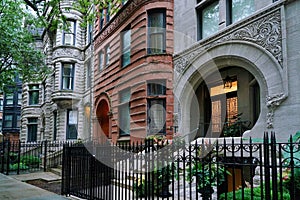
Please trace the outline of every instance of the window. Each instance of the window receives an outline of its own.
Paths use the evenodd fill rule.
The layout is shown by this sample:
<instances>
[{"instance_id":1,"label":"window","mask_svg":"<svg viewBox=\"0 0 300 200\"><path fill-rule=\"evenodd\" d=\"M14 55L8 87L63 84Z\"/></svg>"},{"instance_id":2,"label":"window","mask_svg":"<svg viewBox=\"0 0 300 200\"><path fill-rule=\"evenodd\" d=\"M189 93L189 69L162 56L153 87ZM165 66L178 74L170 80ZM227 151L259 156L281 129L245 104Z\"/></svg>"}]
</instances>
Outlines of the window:
<instances>
[{"instance_id":1,"label":"window","mask_svg":"<svg viewBox=\"0 0 300 200\"><path fill-rule=\"evenodd\" d=\"M12 128L13 126L13 114L5 114L4 117L4 122L3 127L6 128Z\"/></svg>"},{"instance_id":2,"label":"window","mask_svg":"<svg viewBox=\"0 0 300 200\"><path fill-rule=\"evenodd\" d=\"M205 38L217 32L219 27L219 1L215 1L217 2L212 3L200 10L199 17L200 15L200 20L201 24L200 29L200 39Z\"/></svg>"},{"instance_id":3,"label":"window","mask_svg":"<svg viewBox=\"0 0 300 200\"><path fill-rule=\"evenodd\" d=\"M102 71L103 69L103 63L104 65L103 58L103 53L101 50L98 54L98 65L99 71Z\"/></svg>"},{"instance_id":4,"label":"window","mask_svg":"<svg viewBox=\"0 0 300 200\"><path fill-rule=\"evenodd\" d=\"M88 39L87 37L88 40L88 43L91 43L93 34L93 24L92 23L88 23L87 32Z\"/></svg>"},{"instance_id":5,"label":"window","mask_svg":"<svg viewBox=\"0 0 300 200\"><path fill-rule=\"evenodd\" d=\"M165 135L166 129L165 123L166 119L166 110L165 112L166 105L166 101L164 96L162 95L166 95L166 93L165 80L155 80L147 83L147 94L149 98L148 97L147 104L147 113L148 133L149 135L160 133Z\"/></svg>"},{"instance_id":6,"label":"window","mask_svg":"<svg viewBox=\"0 0 300 200\"><path fill-rule=\"evenodd\" d=\"M99 26L100 32L102 30L104 23L104 10L101 10L100 13L99 22Z\"/></svg>"},{"instance_id":7,"label":"window","mask_svg":"<svg viewBox=\"0 0 300 200\"><path fill-rule=\"evenodd\" d=\"M74 68L74 64L68 64L64 63L62 67L62 89L71 90L73 90Z\"/></svg>"},{"instance_id":8,"label":"window","mask_svg":"<svg viewBox=\"0 0 300 200\"><path fill-rule=\"evenodd\" d=\"M68 110L67 115L67 139L77 139L77 129L78 115L78 111L76 110Z\"/></svg>"},{"instance_id":9,"label":"window","mask_svg":"<svg viewBox=\"0 0 300 200\"><path fill-rule=\"evenodd\" d=\"M57 137L57 111L54 111L53 114L53 140L55 141Z\"/></svg>"},{"instance_id":10,"label":"window","mask_svg":"<svg viewBox=\"0 0 300 200\"><path fill-rule=\"evenodd\" d=\"M6 93L6 105L13 105L14 101L13 102L14 94L12 93Z\"/></svg>"},{"instance_id":11,"label":"window","mask_svg":"<svg viewBox=\"0 0 300 200\"><path fill-rule=\"evenodd\" d=\"M160 133L165 134L166 130L165 122L166 120L165 101L165 99L148 99L148 107L147 111L148 115L147 119L148 125L148 134L151 134L149 135Z\"/></svg>"},{"instance_id":12,"label":"window","mask_svg":"<svg viewBox=\"0 0 300 200\"><path fill-rule=\"evenodd\" d=\"M131 51L130 47L131 41L131 31L132 30L128 29L126 30L121 33L122 47L122 59L121 57L122 67L123 67L127 66L130 62L130 57Z\"/></svg>"},{"instance_id":13,"label":"window","mask_svg":"<svg viewBox=\"0 0 300 200\"><path fill-rule=\"evenodd\" d=\"M121 92L120 91L119 98L120 105L119 108L119 132L121 136L130 134L130 103L129 105L131 95L130 90L125 90Z\"/></svg>"},{"instance_id":14,"label":"window","mask_svg":"<svg viewBox=\"0 0 300 200\"><path fill-rule=\"evenodd\" d=\"M233 23L242 19L250 15L255 12L254 0L229 0L230 9L229 7L230 13L230 18L228 21L229 23Z\"/></svg>"},{"instance_id":15,"label":"window","mask_svg":"<svg viewBox=\"0 0 300 200\"><path fill-rule=\"evenodd\" d=\"M39 85L29 85L29 91L28 89L29 99L29 105L37 105L39 102Z\"/></svg>"},{"instance_id":16,"label":"window","mask_svg":"<svg viewBox=\"0 0 300 200\"><path fill-rule=\"evenodd\" d=\"M148 13L148 53L151 54L161 53L165 52L166 46L166 23L165 10L153 10Z\"/></svg>"},{"instance_id":17,"label":"window","mask_svg":"<svg viewBox=\"0 0 300 200\"><path fill-rule=\"evenodd\" d=\"M91 85L92 80L90 79L92 79L91 74L91 65L90 61L87 62L86 77L86 88L89 88Z\"/></svg>"},{"instance_id":18,"label":"window","mask_svg":"<svg viewBox=\"0 0 300 200\"><path fill-rule=\"evenodd\" d=\"M19 113L17 116L16 114L17 120L17 122L16 127L19 128L20 128L21 124L21 117Z\"/></svg>"},{"instance_id":19,"label":"window","mask_svg":"<svg viewBox=\"0 0 300 200\"><path fill-rule=\"evenodd\" d=\"M18 104L19 106L22 105L22 91L18 91Z\"/></svg>"},{"instance_id":20,"label":"window","mask_svg":"<svg viewBox=\"0 0 300 200\"><path fill-rule=\"evenodd\" d=\"M36 118L28 118L27 131L27 140L28 142L32 142L37 141L37 137L38 119Z\"/></svg>"},{"instance_id":21,"label":"window","mask_svg":"<svg viewBox=\"0 0 300 200\"><path fill-rule=\"evenodd\" d=\"M162 95L166 95L166 92L165 81L161 80L154 80L156 81L148 82L147 86L147 90L148 96L155 96Z\"/></svg>"},{"instance_id":22,"label":"window","mask_svg":"<svg viewBox=\"0 0 300 200\"><path fill-rule=\"evenodd\" d=\"M63 31L63 40L62 40L64 45L75 45L75 41L76 35L75 36L76 30L76 22L72 20L68 20L66 26L67 26L66 30Z\"/></svg>"},{"instance_id":23,"label":"window","mask_svg":"<svg viewBox=\"0 0 300 200\"><path fill-rule=\"evenodd\" d=\"M108 44L105 48L105 65L108 66L109 65L110 57L110 47Z\"/></svg>"}]
</instances>

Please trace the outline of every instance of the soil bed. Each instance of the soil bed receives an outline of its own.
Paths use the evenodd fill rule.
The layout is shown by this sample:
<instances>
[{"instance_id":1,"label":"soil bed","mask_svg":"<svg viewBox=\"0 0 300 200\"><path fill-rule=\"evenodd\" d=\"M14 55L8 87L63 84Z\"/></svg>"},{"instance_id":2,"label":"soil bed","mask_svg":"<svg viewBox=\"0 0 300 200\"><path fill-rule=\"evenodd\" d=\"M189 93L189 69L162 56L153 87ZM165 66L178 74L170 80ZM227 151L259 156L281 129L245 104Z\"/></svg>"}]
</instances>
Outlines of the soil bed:
<instances>
[{"instance_id":1,"label":"soil bed","mask_svg":"<svg viewBox=\"0 0 300 200\"><path fill-rule=\"evenodd\" d=\"M27 181L27 183L38 187L49 191L60 195L61 193L61 181L58 181L48 182L44 180L38 179L37 180L33 180Z\"/></svg>"}]
</instances>

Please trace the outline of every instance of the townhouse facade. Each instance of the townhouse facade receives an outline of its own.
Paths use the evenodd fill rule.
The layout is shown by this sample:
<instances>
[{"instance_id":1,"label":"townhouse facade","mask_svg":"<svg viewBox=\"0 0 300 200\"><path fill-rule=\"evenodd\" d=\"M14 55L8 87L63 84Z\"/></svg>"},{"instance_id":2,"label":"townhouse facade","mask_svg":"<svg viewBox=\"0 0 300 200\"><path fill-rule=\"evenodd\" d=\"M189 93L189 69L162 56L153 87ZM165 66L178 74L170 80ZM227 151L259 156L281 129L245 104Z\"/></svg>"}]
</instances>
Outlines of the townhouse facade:
<instances>
[{"instance_id":1,"label":"townhouse facade","mask_svg":"<svg viewBox=\"0 0 300 200\"><path fill-rule=\"evenodd\" d=\"M229 0L200 0L188 1L174 0L174 17L174 95L180 102L175 108L175 114L178 113L180 133L188 133L187 139L192 140L197 137L217 137L224 136L224 124L235 123L238 117L241 121L248 121L248 129L241 136L247 138L262 138L265 131L269 132L273 131L277 134L277 138L285 141L289 136L294 134L300 129L299 102L299 68L298 64L300 60L300 30L298 14L300 10L300 0L249 0L245 1Z\"/></svg>"},{"instance_id":2,"label":"townhouse facade","mask_svg":"<svg viewBox=\"0 0 300 200\"><path fill-rule=\"evenodd\" d=\"M118 13L110 18L108 15L103 15L95 22L94 68L93 129L93 139L102 141L107 140L114 142L133 141L142 141L146 137L152 135L163 135L171 139L174 132L173 127L173 112L174 108L173 89L173 63L172 59L173 51L173 0L148 0L148 1L136 0L124 1ZM108 13L108 9L100 10L103 13Z\"/></svg>"},{"instance_id":3,"label":"townhouse facade","mask_svg":"<svg viewBox=\"0 0 300 200\"><path fill-rule=\"evenodd\" d=\"M23 93L21 125L21 130L20 137L21 141L35 142L41 140L77 140L83 138L89 138L91 127L89 120L91 119L90 114L92 98L91 88L92 86L92 72L93 58L92 33L93 29L90 24L87 28L80 26L83 17L81 13L74 9L65 9L71 7L73 1L62 1L61 8L67 18L67 29L60 29L52 31L44 31L41 36L41 40L37 46L45 53L46 57L45 61L52 73L39 83L24 83L22 89Z\"/></svg>"}]
</instances>

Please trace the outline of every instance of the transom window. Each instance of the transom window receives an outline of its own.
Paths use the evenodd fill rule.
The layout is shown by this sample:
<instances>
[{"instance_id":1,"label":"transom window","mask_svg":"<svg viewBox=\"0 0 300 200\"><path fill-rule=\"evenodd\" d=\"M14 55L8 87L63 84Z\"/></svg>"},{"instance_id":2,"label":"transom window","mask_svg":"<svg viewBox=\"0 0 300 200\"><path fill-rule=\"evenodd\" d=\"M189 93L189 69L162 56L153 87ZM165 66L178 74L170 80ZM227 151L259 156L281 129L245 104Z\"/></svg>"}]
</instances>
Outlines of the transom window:
<instances>
[{"instance_id":1,"label":"transom window","mask_svg":"<svg viewBox=\"0 0 300 200\"><path fill-rule=\"evenodd\" d=\"M165 16L166 11L161 9L159 10L152 10L148 12L148 54L164 53L166 48L166 21Z\"/></svg>"},{"instance_id":2,"label":"transom window","mask_svg":"<svg viewBox=\"0 0 300 200\"><path fill-rule=\"evenodd\" d=\"M74 74L74 64L70 64L64 63L62 66L62 88L60 89L73 90Z\"/></svg>"},{"instance_id":3,"label":"transom window","mask_svg":"<svg viewBox=\"0 0 300 200\"><path fill-rule=\"evenodd\" d=\"M154 81L148 82L147 86L147 90L148 96L155 96L162 95L166 95L166 91L165 82L164 80L158 80Z\"/></svg>"}]
</instances>

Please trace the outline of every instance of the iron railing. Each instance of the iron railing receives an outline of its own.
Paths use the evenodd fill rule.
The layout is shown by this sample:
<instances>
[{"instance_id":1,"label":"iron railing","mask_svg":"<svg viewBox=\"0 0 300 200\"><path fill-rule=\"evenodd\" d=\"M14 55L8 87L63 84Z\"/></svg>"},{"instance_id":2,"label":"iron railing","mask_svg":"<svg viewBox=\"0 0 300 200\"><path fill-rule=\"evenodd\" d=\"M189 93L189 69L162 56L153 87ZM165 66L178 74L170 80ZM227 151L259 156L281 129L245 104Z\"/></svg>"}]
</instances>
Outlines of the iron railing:
<instances>
[{"instance_id":1,"label":"iron railing","mask_svg":"<svg viewBox=\"0 0 300 200\"><path fill-rule=\"evenodd\" d=\"M270 136L266 133L262 142L253 142L251 139L247 140L232 138L206 139L200 139L190 144L185 144L184 141L177 140L170 144L159 141L147 140L142 144L120 144L116 145L102 144L68 144L64 146L63 160L62 195L73 195L87 199L121 200L138 199L147 199L152 200L165 199L180 200L191 199L195 200L202 199L264 199L268 200L287 199L296 200L300 195L300 146L297 138L291 138L285 143L276 142L274 132Z\"/></svg>"},{"instance_id":2,"label":"iron railing","mask_svg":"<svg viewBox=\"0 0 300 200\"><path fill-rule=\"evenodd\" d=\"M14 173L18 174L21 173L25 173L39 171L46 171L50 168L56 167L62 164L62 159L63 145L68 142L64 141L44 141L30 142L12 141L6 140L0 143L0 172L5 174Z\"/></svg>"}]
</instances>

